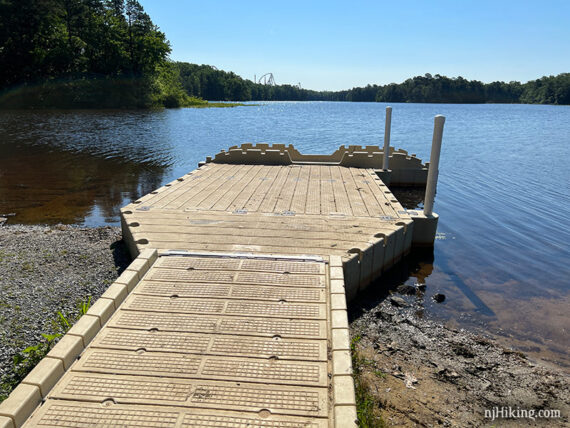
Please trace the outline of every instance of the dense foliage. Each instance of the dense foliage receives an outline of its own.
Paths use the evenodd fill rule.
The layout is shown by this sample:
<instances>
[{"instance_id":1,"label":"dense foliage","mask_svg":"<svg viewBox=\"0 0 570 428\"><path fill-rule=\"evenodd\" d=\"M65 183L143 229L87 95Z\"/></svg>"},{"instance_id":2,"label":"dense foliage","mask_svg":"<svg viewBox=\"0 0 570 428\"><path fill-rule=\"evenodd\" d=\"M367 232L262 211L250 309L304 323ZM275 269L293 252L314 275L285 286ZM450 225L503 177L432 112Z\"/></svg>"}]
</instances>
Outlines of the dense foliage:
<instances>
[{"instance_id":1,"label":"dense foliage","mask_svg":"<svg viewBox=\"0 0 570 428\"><path fill-rule=\"evenodd\" d=\"M378 88L374 99L378 101L395 102L422 102L445 103L529 103L552 104L570 104L570 73L564 73L557 76L544 77L540 79L522 84L516 81L507 83L503 82L494 82L486 84L475 80L470 81L461 77L455 78L450 78L438 75L432 76L428 74L422 77L418 76L399 84L391 84Z\"/></svg>"},{"instance_id":2,"label":"dense foliage","mask_svg":"<svg viewBox=\"0 0 570 428\"><path fill-rule=\"evenodd\" d=\"M175 64L179 71L183 86L189 95L206 99L243 101L258 100L293 101L303 100L372 102L376 101L387 102L450 103L527 103L570 104L570 72L553 77L546 77L523 84L519 82L494 82L487 84L475 80L471 82L461 77L453 78L437 75L433 76L429 74L408 79L399 85L394 83L384 86L370 85L337 92L308 90L291 85L265 85L246 80L231 72L222 71L207 65L199 65L179 62Z\"/></svg>"},{"instance_id":3,"label":"dense foliage","mask_svg":"<svg viewBox=\"0 0 570 428\"><path fill-rule=\"evenodd\" d=\"M557 76L544 77L543 78L528 82L524 85L524 90L520 98L520 102L525 103L556 104L570 105L570 73L564 73Z\"/></svg>"},{"instance_id":4,"label":"dense foliage","mask_svg":"<svg viewBox=\"0 0 570 428\"><path fill-rule=\"evenodd\" d=\"M63 107L148 107L154 105L178 105L187 100L172 64L166 60L171 49L165 35L154 25L137 0L0 0L0 89L4 91L2 102L4 106Z\"/></svg>"}]
</instances>

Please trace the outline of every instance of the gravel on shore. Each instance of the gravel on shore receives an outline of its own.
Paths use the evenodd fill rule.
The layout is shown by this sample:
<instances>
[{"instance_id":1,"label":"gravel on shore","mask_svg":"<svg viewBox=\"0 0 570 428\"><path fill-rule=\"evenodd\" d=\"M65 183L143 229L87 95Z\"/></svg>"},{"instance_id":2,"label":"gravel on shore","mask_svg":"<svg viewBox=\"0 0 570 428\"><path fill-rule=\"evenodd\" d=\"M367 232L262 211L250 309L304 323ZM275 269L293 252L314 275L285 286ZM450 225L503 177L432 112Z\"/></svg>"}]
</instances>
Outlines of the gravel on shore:
<instances>
[{"instance_id":1,"label":"gravel on shore","mask_svg":"<svg viewBox=\"0 0 570 428\"><path fill-rule=\"evenodd\" d=\"M58 310L65 314L77 312L77 305L91 296L93 303L130 263L130 258L122 241L120 227L83 228L72 226L43 226L5 225L0 228L0 378L12 369L13 354L42 341L42 333L52 333Z\"/></svg>"}]
</instances>

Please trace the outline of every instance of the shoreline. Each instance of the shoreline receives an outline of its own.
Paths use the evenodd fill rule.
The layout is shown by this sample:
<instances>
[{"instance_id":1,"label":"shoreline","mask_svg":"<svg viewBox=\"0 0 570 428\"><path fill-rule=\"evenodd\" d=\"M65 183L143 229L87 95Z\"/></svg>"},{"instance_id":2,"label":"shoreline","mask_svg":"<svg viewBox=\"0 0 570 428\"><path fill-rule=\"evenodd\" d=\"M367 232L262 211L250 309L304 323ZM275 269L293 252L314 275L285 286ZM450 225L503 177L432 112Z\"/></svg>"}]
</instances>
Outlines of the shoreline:
<instances>
[{"instance_id":1,"label":"shoreline","mask_svg":"<svg viewBox=\"0 0 570 428\"><path fill-rule=\"evenodd\" d=\"M350 325L357 382L361 382L367 391L374 417L381 416L387 426L399 426L441 424L445 426L469 426L490 425L493 421L484 417L485 409L504 406L525 409L560 409L563 419L526 421L536 425L563 426L568 423L570 395L569 379L563 370L530 361L523 353L504 348L498 340L467 331L453 329L437 321L418 318L405 300L389 295L374 308L362 308L357 301L350 306L351 320ZM70 313L78 302L92 296L93 302L130 262L119 227L99 227L16 225L8 224L0 227L0 289L0 304L0 376L5 375L12 369L12 356L24 348L41 340L41 333L52 333L50 322L59 311ZM515 426L521 422L516 420L498 420L503 426Z\"/></svg>"},{"instance_id":2,"label":"shoreline","mask_svg":"<svg viewBox=\"0 0 570 428\"><path fill-rule=\"evenodd\" d=\"M561 368L548 366L539 361L532 361L522 352L505 347L495 338L462 329L450 328L441 322L417 317L413 307L395 294L389 296L371 309L364 310L356 303L349 311L350 330L353 342L353 360L358 381L366 391L368 400L375 403L375 411L371 413L370 418L383 421L388 426L494 426L567 426L570 414L570 378ZM560 419L520 419L498 418L492 421L484 412L503 408L534 410L560 410Z\"/></svg>"},{"instance_id":3,"label":"shoreline","mask_svg":"<svg viewBox=\"0 0 570 428\"><path fill-rule=\"evenodd\" d=\"M32 106L16 107L5 107L0 105L0 112L21 111L44 112L42 111L55 112L78 111L119 111L145 111L149 112L154 111L159 111L167 109L200 108L227 108L253 106L259 106L259 104L245 104L244 102L224 101L209 101L205 100L201 103L182 105L175 107L167 107L163 106L143 108L128 107L124 108L118 107L84 107L80 106L62 107L55 106L51 107L36 107Z\"/></svg>"},{"instance_id":4,"label":"shoreline","mask_svg":"<svg viewBox=\"0 0 570 428\"><path fill-rule=\"evenodd\" d=\"M57 330L58 311L67 317L75 313L80 302L86 302L90 296L94 302L130 263L130 258L122 241L120 227L87 228L61 225L50 226L42 225L8 225L0 226L0 384L4 385L7 376L14 372L13 356L30 346L43 342L42 334L54 334Z\"/></svg>"}]
</instances>

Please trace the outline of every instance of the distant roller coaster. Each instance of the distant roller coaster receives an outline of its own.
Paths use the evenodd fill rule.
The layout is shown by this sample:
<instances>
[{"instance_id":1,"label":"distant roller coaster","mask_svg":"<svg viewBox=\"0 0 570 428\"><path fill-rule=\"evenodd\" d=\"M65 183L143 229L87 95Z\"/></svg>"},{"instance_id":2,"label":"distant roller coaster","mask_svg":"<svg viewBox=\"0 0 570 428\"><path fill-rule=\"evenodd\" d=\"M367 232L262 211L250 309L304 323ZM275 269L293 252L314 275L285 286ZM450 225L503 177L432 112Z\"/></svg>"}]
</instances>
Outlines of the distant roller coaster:
<instances>
[{"instance_id":1,"label":"distant roller coaster","mask_svg":"<svg viewBox=\"0 0 570 428\"><path fill-rule=\"evenodd\" d=\"M273 74L271 73L267 73L263 75L262 75L256 82L260 84L275 86L276 85ZM255 78L254 76L254 80L255 82Z\"/></svg>"}]
</instances>

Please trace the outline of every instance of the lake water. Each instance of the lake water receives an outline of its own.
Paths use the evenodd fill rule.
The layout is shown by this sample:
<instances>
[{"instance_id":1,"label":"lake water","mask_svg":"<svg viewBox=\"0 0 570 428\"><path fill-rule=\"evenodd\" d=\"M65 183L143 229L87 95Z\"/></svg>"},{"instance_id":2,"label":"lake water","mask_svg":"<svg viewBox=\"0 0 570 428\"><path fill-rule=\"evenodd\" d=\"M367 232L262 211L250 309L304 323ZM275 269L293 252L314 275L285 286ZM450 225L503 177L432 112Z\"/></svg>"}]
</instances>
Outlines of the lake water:
<instances>
[{"instance_id":1,"label":"lake water","mask_svg":"<svg viewBox=\"0 0 570 428\"><path fill-rule=\"evenodd\" d=\"M392 143L428 161L435 114L444 114L446 118L435 211L441 215L434 253L406 260L387 280L395 283L426 282L426 297L421 299L422 315L444 320L453 325L488 331L507 344L570 370L570 325L570 221L570 106L393 104ZM292 143L304 153L330 153L341 144L382 145L385 103L289 103L281 102L225 109L184 109L153 112L123 111L0 112L0 214L16 212L10 223L69 223L92 226L119 224L119 207L195 168L198 162L229 146L249 142ZM421 204L421 193L403 192L409 205ZM438 291L448 297L443 304L435 304L429 297Z\"/></svg>"}]
</instances>

